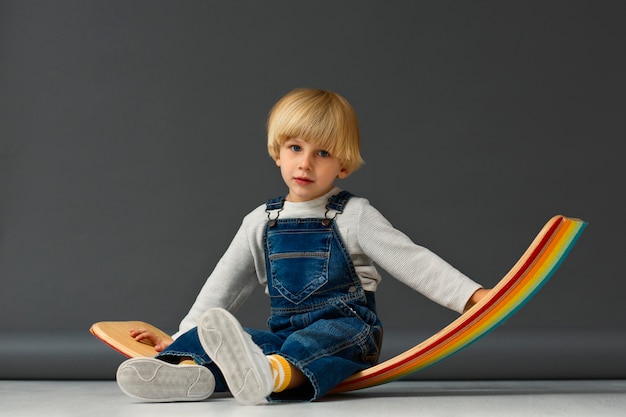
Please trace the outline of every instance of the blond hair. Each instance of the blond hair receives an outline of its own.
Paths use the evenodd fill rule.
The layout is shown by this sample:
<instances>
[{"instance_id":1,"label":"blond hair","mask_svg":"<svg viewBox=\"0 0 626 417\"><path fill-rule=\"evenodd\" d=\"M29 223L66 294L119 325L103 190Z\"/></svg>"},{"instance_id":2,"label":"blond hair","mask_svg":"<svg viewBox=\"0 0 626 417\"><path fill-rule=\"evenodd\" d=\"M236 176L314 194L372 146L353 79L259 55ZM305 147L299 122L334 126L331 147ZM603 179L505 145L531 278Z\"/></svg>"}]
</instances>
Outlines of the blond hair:
<instances>
[{"instance_id":1,"label":"blond hair","mask_svg":"<svg viewBox=\"0 0 626 417\"><path fill-rule=\"evenodd\" d=\"M338 94L330 91L304 88L300 88L292 91L283 96L273 107L270 112L267 125L268 137L268 152L275 161L279 158L280 148L289 138L301 138L320 147L329 152L331 156L337 157L342 167L350 173L358 169L364 162L360 154L360 134L358 121L355 111L347 100Z\"/></svg>"}]
</instances>

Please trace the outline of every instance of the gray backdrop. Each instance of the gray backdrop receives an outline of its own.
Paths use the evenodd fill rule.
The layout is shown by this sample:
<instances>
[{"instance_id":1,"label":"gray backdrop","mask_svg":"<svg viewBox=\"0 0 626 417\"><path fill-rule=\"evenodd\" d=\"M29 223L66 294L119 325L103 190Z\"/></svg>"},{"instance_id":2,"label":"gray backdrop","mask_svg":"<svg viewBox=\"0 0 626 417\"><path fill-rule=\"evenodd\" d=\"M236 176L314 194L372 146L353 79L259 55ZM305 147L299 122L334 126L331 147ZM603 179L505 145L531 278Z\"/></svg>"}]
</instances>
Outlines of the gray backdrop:
<instances>
[{"instance_id":1,"label":"gray backdrop","mask_svg":"<svg viewBox=\"0 0 626 417\"><path fill-rule=\"evenodd\" d=\"M495 378L626 377L623 253L625 249L623 143L625 136L624 2L593 1L415 1L55 1L0 1L0 378L112 378L121 357L88 334L89 325L100 320L147 320L172 333L236 231L243 215L268 198L284 193L282 181L265 148L265 118L273 102L292 88L303 86L333 89L350 100L360 116L365 166L339 185L367 198L399 228L484 285L493 286L510 269L545 222L556 213L583 218L590 224L567 260L540 293L500 329L453 358L413 377L420 378ZM391 356L422 340L457 316L386 276L378 294L380 313L388 329L384 356ZM244 325L264 326L268 303L260 289L239 313Z\"/></svg>"}]
</instances>

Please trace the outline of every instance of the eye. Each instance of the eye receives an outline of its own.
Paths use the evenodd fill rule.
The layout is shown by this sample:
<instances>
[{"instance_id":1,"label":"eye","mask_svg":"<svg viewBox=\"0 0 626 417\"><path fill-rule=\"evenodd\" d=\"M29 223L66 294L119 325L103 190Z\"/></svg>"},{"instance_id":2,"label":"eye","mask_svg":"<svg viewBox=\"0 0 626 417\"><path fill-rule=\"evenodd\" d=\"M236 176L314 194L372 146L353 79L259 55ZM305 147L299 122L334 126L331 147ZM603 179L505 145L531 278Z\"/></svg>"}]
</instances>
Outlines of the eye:
<instances>
[{"instance_id":1,"label":"eye","mask_svg":"<svg viewBox=\"0 0 626 417\"><path fill-rule=\"evenodd\" d=\"M326 158L324 157L330 157L330 153L329 152L324 150L321 150L318 152L319 156Z\"/></svg>"},{"instance_id":2,"label":"eye","mask_svg":"<svg viewBox=\"0 0 626 417\"><path fill-rule=\"evenodd\" d=\"M298 145L293 145L289 146L289 148L290 149L295 152L299 152L303 149Z\"/></svg>"}]
</instances>

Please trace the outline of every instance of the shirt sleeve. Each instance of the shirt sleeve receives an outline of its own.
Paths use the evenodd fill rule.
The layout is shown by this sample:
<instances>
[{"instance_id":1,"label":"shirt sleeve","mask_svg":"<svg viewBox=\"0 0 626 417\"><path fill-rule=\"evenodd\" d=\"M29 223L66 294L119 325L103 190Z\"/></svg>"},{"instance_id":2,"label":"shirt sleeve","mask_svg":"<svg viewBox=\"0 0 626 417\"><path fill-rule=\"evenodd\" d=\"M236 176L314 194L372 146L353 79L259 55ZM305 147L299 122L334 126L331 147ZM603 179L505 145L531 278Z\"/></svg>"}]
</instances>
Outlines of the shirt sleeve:
<instances>
[{"instance_id":1,"label":"shirt sleeve","mask_svg":"<svg viewBox=\"0 0 626 417\"><path fill-rule=\"evenodd\" d=\"M373 261L392 276L433 301L441 305L461 313L474 292L483 287L453 267L440 257L428 249L416 244L406 235L392 226L390 222L377 210L365 200L360 208L357 234L360 247Z\"/></svg>"},{"instance_id":2,"label":"shirt sleeve","mask_svg":"<svg viewBox=\"0 0 626 417\"><path fill-rule=\"evenodd\" d=\"M246 233L246 226L242 224L229 246L204 284L190 310L180 323L178 332L171 336L175 339L182 334L196 326L203 313L211 308L218 307L223 308L233 313L237 310L250 295L259 282L255 270L254 260Z\"/></svg>"}]
</instances>

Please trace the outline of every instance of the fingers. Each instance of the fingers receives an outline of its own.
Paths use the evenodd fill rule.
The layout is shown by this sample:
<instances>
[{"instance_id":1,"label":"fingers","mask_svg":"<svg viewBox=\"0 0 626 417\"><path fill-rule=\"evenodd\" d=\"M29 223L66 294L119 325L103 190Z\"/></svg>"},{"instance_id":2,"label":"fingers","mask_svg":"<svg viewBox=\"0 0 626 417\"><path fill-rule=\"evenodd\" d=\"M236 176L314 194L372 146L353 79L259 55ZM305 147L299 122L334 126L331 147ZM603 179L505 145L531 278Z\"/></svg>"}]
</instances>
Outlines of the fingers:
<instances>
[{"instance_id":1,"label":"fingers","mask_svg":"<svg viewBox=\"0 0 626 417\"><path fill-rule=\"evenodd\" d=\"M130 329L130 336L134 338L135 341L142 342L149 342L154 345L160 343L160 338L150 331L145 329Z\"/></svg>"},{"instance_id":2,"label":"fingers","mask_svg":"<svg viewBox=\"0 0 626 417\"><path fill-rule=\"evenodd\" d=\"M135 340L137 340L145 338L149 338L152 336L154 336L153 333L145 329L131 329L130 332L131 337L135 338Z\"/></svg>"},{"instance_id":3,"label":"fingers","mask_svg":"<svg viewBox=\"0 0 626 417\"><path fill-rule=\"evenodd\" d=\"M154 334L153 332L146 329L130 329L130 336L136 341L143 343L147 343L153 345L156 352L161 352L167 348L171 344L171 340L164 340L160 337Z\"/></svg>"}]
</instances>

